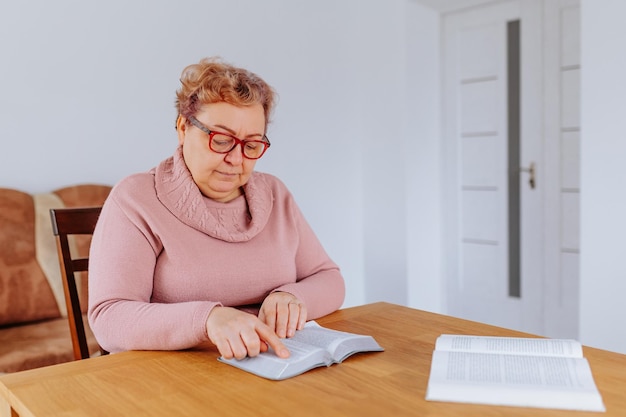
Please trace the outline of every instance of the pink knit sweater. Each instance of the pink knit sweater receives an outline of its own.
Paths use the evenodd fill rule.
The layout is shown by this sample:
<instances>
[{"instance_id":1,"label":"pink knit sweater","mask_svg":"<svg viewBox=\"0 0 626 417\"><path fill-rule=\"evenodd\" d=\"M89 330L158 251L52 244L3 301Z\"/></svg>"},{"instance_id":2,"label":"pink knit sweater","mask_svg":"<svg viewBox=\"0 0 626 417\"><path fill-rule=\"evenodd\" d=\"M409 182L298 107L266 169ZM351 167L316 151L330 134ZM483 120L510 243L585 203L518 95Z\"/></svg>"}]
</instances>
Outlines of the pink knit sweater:
<instances>
[{"instance_id":1,"label":"pink knit sweater","mask_svg":"<svg viewBox=\"0 0 626 417\"><path fill-rule=\"evenodd\" d=\"M89 283L89 323L102 347L111 352L130 350L173 350L189 348L208 340L205 321L215 305L231 306L254 312L269 293L276 290L292 293L306 305L309 319L314 319L333 312L341 306L345 296L344 282L338 267L327 255L284 184L271 175L254 172L244 188L246 194L228 203L219 203L203 196L195 184L185 164L179 147L175 154L150 172L130 176L115 186L105 204L95 231L90 252Z\"/></svg>"}]
</instances>

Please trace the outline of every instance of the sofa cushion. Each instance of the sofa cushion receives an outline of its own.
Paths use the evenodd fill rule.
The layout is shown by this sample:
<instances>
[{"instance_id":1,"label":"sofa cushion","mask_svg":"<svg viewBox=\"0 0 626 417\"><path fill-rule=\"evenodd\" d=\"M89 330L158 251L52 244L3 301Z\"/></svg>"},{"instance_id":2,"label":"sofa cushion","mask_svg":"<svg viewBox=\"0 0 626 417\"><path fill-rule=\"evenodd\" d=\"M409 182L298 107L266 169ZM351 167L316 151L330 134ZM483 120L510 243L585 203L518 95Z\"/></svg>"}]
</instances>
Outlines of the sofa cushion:
<instances>
[{"instance_id":1,"label":"sofa cushion","mask_svg":"<svg viewBox=\"0 0 626 417\"><path fill-rule=\"evenodd\" d=\"M35 217L33 199L31 195L16 190L6 189L0 189L0 325L19 323L60 317L59 310L46 277L37 260L35 250Z\"/></svg>"},{"instance_id":2,"label":"sofa cushion","mask_svg":"<svg viewBox=\"0 0 626 417\"><path fill-rule=\"evenodd\" d=\"M0 373L15 372L74 360L68 322L66 317L39 322L0 328ZM98 354L99 347L89 327L86 324L85 329L88 341L89 351L94 355Z\"/></svg>"}]
</instances>

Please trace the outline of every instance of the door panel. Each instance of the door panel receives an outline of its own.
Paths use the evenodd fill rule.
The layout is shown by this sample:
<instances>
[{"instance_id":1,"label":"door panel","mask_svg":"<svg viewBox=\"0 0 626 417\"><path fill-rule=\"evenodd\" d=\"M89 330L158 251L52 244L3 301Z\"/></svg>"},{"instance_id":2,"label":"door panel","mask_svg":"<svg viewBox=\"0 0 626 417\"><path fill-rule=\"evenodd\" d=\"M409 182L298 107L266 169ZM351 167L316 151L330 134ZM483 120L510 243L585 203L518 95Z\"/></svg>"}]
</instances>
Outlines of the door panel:
<instances>
[{"instance_id":1,"label":"door panel","mask_svg":"<svg viewBox=\"0 0 626 417\"><path fill-rule=\"evenodd\" d=\"M473 242L478 245L483 242L487 244L497 244L500 239L501 232L498 227L499 221L494 221L501 216L499 193L492 190L469 189L463 191L461 200L462 226L461 230L463 242Z\"/></svg>"},{"instance_id":2,"label":"door panel","mask_svg":"<svg viewBox=\"0 0 626 417\"><path fill-rule=\"evenodd\" d=\"M576 67L574 68L564 69L561 74L561 125L563 129L577 129L579 125L580 115L580 70Z\"/></svg>"},{"instance_id":3,"label":"door panel","mask_svg":"<svg viewBox=\"0 0 626 417\"><path fill-rule=\"evenodd\" d=\"M499 84L497 80L485 79L472 79L470 80L464 80L460 87L460 98L461 102L460 107L462 132L464 136L469 136L489 133L497 131L498 123L497 117L499 103L498 98L498 90Z\"/></svg>"},{"instance_id":4,"label":"door panel","mask_svg":"<svg viewBox=\"0 0 626 417\"><path fill-rule=\"evenodd\" d=\"M561 180L563 189L579 189L580 185L580 133L577 131L570 132L566 131L561 133Z\"/></svg>"},{"instance_id":5,"label":"door panel","mask_svg":"<svg viewBox=\"0 0 626 417\"><path fill-rule=\"evenodd\" d=\"M496 55L492 52L499 48L498 39L499 25L487 23L480 25L461 29L457 43L458 47L459 75L461 79L478 79L493 76L498 70L499 63Z\"/></svg>"},{"instance_id":6,"label":"door panel","mask_svg":"<svg viewBox=\"0 0 626 417\"><path fill-rule=\"evenodd\" d=\"M498 142L500 138L494 135L483 135L481 136L471 136L464 138L462 143L463 149L461 157L462 161L461 175L464 181L465 187L487 187L495 184L497 175L497 161Z\"/></svg>"}]
</instances>

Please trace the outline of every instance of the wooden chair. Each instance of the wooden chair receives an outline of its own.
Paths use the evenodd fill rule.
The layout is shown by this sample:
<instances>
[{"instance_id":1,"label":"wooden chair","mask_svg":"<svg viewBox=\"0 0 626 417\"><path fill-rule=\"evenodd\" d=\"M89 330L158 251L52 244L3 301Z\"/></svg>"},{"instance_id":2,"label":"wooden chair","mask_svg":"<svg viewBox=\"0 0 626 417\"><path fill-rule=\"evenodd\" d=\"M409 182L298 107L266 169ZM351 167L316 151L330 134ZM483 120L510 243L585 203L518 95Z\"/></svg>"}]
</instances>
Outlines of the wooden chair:
<instances>
[{"instance_id":1,"label":"wooden chair","mask_svg":"<svg viewBox=\"0 0 626 417\"><path fill-rule=\"evenodd\" d=\"M67 315L69 323L75 360L90 358L80 301L76 283L75 273L88 270L88 258L73 258L68 238L71 235L92 235L102 207L84 207L80 208L50 209L53 232L57 239L57 243L59 259L67 309ZM101 354L108 353L101 348Z\"/></svg>"}]
</instances>

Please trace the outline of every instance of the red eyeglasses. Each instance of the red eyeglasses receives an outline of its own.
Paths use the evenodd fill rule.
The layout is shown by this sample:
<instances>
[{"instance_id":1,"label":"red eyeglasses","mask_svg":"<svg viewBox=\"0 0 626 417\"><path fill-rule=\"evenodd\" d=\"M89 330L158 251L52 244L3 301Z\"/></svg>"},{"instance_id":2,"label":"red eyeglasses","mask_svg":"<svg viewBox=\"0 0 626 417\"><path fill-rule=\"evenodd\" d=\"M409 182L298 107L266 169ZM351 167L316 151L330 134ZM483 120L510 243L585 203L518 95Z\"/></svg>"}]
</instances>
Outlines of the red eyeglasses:
<instances>
[{"instance_id":1,"label":"red eyeglasses","mask_svg":"<svg viewBox=\"0 0 626 417\"><path fill-rule=\"evenodd\" d=\"M264 135L263 140L241 140L231 135L212 131L193 116L188 117L188 119L194 126L206 133L209 137L209 148L216 153L225 154L233 150L237 145L241 145L243 156L248 159L258 159L262 157L265 152L271 145L269 139Z\"/></svg>"}]
</instances>

